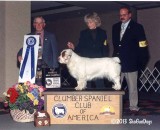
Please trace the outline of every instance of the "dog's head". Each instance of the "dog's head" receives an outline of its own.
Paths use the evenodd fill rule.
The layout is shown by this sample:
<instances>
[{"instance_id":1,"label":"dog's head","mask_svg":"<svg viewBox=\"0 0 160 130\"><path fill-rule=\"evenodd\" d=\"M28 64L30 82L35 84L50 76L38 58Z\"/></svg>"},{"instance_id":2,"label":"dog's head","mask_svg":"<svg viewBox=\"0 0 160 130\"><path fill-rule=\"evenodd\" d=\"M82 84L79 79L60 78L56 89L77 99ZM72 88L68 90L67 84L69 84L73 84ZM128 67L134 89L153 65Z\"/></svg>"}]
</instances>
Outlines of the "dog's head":
<instances>
[{"instance_id":1,"label":"dog's head","mask_svg":"<svg viewBox=\"0 0 160 130\"><path fill-rule=\"evenodd\" d=\"M58 59L59 59L59 63L64 64L70 63L69 62L71 58L72 54L73 51L70 49L66 49L62 51Z\"/></svg>"}]
</instances>

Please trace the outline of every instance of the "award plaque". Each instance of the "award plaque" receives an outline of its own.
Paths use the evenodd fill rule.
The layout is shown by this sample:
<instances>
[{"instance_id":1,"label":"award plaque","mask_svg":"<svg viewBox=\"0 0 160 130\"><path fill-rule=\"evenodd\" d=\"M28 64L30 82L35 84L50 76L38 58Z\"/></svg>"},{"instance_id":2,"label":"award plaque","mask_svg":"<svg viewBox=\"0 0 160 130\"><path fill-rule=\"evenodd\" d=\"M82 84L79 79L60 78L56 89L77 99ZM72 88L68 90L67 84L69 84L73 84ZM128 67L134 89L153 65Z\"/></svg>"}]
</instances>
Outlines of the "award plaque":
<instances>
[{"instance_id":1,"label":"award plaque","mask_svg":"<svg viewBox=\"0 0 160 130\"><path fill-rule=\"evenodd\" d=\"M43 85L44 86L46 86L44 87L48 89L53 88L60 88L61 86L61 82L60 69L58 68L43 68L42 71Z\"/></svg>"}]
</instances>

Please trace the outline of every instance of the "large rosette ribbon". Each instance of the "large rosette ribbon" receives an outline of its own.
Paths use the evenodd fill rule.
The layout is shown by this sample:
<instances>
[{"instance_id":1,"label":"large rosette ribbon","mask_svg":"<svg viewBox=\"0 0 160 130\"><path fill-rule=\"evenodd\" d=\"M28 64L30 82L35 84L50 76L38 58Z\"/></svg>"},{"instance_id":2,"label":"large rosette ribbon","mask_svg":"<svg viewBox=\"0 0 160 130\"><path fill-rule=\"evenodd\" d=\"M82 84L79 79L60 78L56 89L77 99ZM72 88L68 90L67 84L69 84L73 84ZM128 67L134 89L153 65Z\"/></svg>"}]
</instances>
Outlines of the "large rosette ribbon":
<instances>
[{"instance_id":1,"label":"large rosette ribbon","mask_svg":"<svg viewBox=\"0 0 160 130\"><path fill-rule=\"evenodd\" d=\"M36 43L36 38L32 36L31 36L27 38L26 41L27 46L26 51L24 58L24 59L20 72L20 77L23 78L23 76L26 65L28 58L29 53L31 52L31 80L34 76L35 78L35 65L34 56L35 58L34 54L35 56L34 51L34 46Z\"/></svg>"}]
</instances>

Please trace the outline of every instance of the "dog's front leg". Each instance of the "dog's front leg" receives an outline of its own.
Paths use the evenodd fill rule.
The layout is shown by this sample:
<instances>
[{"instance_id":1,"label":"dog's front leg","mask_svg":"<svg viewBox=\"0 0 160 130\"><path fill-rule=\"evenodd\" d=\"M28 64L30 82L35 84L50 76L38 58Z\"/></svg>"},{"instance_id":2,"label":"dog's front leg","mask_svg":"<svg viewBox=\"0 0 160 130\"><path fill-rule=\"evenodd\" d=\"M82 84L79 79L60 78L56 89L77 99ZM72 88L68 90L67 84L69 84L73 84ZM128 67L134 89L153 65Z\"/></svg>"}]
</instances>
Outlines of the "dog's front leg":
<instances>
[{"instance_id":1,"label":"dog's front leg","mask_svg":"<svg viewBox=\"0 0 160 130\"><path fill-rule=\"evenodd\" d=\"M86 88L87 81L84 79L79 79L77 82L78 85L77 86L75 89L78 90L82 90Z\"/></svg>"}]
</instances>

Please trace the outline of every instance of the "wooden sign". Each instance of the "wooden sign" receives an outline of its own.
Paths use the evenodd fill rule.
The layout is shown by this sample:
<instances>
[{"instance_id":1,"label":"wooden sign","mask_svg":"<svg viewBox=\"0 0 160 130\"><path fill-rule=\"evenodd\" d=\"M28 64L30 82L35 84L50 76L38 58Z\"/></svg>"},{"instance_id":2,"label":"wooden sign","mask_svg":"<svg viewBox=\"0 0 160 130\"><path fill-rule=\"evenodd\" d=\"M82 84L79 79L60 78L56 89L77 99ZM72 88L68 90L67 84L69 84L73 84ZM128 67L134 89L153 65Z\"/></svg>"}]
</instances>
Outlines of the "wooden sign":
<instances>
[{"instance_id":1,"label":"wooden sign","mask_svg":"<svg viewBox=\"0 0 160 130\"><path fill-rule=\"evenodd\" d=\"M51 124L112 124L112 119L118 119L122 118L122 95L125 93L121 91L101 91L103 92L96 91L98 92L92 91L79 91L63 92L59 92L55 91L57 92L44 92L45 98L45 110L49 113L51 120Z\"/></svg>"}]
</instances>

